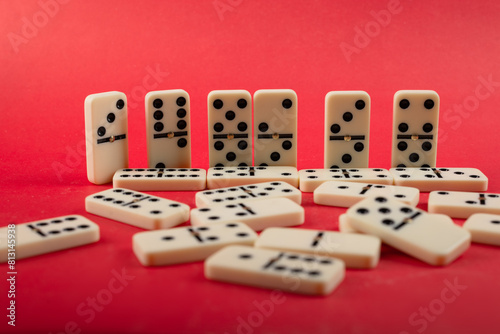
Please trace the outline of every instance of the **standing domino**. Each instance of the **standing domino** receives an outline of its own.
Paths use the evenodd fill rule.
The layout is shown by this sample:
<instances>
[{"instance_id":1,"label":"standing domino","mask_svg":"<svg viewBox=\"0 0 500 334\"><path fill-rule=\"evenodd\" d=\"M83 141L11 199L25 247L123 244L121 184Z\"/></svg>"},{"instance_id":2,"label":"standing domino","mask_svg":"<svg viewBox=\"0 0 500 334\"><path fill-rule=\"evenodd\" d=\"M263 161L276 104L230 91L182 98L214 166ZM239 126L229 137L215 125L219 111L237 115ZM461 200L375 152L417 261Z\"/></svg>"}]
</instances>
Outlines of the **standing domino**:
<instances>
[{"instance_id":1,"label":"standing domino","mask_svg":"<svg viewBox=\"0 0 500 334\"><path fill-rule=\"evenodd\" d=\"M97 193L86 197L85 202L86 211L101 216L145 229L163 229L175 226L187 221L189 218L189 206L182 203L125 189L115 188Z\"/></svg>"},{"instance_id":2,"label":"standing domino","mask_svg":"<svg viewBox=\"0 0 500 334\"><path fill-rule=\"evenodd\" d=\"M293 226L303 224L305 215L303 207L289 199L285 198L274 198L270 199L265 199L250 201L238 201L237 203L210 207L194 209L191 212L191 224L194 226L204 226L219 222L226 222L241 221L256 231L262 230L268 227L276 227Z\"/></svg>"},{"instance_id":3,"label":"standing domino","mask_svg":"<svg viewBox=\"0 0 500 334\"><path fill-rule=\"evenodd\" d=\"M313 192L318 187L325 182L334 180L338 181L370 183L392 185L393 183L393 178L388 170L377 168L374 169L370 168L360 168L358 169L307 169L299 171L299 178L300 190L304 192Z\"/></svg>"},{"instance_id":4,"label":"standing domino","mask_svg":"<svg viewBox=\"0 0 500 334\"><path fill-rule=\"evenodd\" d=\"M235 166L252 166L252 142L251 138L252 128L252 104L250 92L243 90L222 90L209 92L208 100L209 163L210 167Z\"/></svg>"},{"instance_id":5,"label":"standing domino","mask_svg":"<svg viewBox=\"0 0 500 334\"><path fill-rule=\"evenodd\" d=\"M314 190L314 203L322 205L345 207L349 207L369 196L379 195L383 195L394 198L402 202L412 206L417 206L419 199L419 190L415 188L387 185L383 185L367 183L348 182L336 181L329 181L322 184Z\"/></svg>"},{"instance_id":6,"label":"standing domino","mask_svg":"<svg viewBox=\"0 0 500 334\"><path fill-rule=\"evenodd\" d=\"M190 99L188 93L180 89L176 90L156 91L149 92L146 96L145 101L147 144L148 166L152 168L191 168L191 143L190 120Z\"/></svg>"},{"instance_id":7,"label":"standing domino","mask_svg":"<svg viewBox=\"0 0 500 334\"><path fill-rule=\"evenodd\" d=\"M488 179L480 170L473 168L391 168L389 172L393 175L395 184L399 186L405 186L414 187L426 192L437 190L477 191L483 191L487 190L488 183Z\"/></svg>"},{"instance_id":8,"label":"standing domino","mask_svg":"<svg viewBox=\"0 0 500 334\"><path fill-rule=\"evenodd\" d=\"M90 182L97 184L102 184L111 182L114 174L117 170L128 167L127 107L125 94L120 92L107 92L103 93L90 95L85 99L85 122L86 144L87 168L87 176Z\"/></svg>"},{"instance_id":9,"label":"standing domino","mask_svg":"<svg viewBox=\"0 0 500 334\"><path fill-rule=\"evenodd\" d=\"M332 91L327 94L325 100L325 131L324 154L324 168L368 168L369 152L370 109L370 97L365 91Z\"/></svg>"},{"instance_id":10,"label":"standing domino","mask_svg":"<svg viewBox=\"0 0 500 334\"><path fill-rule=\"evenodd\" d=\"M118 188L123 188L141 191L189 191L202 190L206 188L206 171L202 169L190 168L150 168L146 169L123 169L116 172L113 178L113 187Z\"/></svg>"},{"instance_id":11,"label":"standing domino","mask_svg":"<svg viewBox=\"0 0 500 334\"><path fill-rule=\"evenodd\" d=\"M296 293L316 295L326 295L332 292L342 281L345 275L345 264L340 260L327 257L318 257L296 253L281 252L272 250L254 248L246 246L229 246L220 250L208 258L205 262L205 277L209 279L226 282L287 291Z\"/></svg>"},{"instance_id":12,"label":"standing domino","mask_svg":"<svg viewBox=\"0 0 500 334\"><path fill-rule=\"evenodd\" d=\"M293 90L285 89L280 89L274 90L271 89L267 90L258 90L254 94L254 166L297 166L297 95Z\"/></svg>"},{"instance_id":13,"label":"standing domino","mask_svg":"<svg viewBox=\"0 0 500 334\"><path fill-rule=\"evenodd\" d=\"M258 167L214 167L209 169L207 173L207 188L209 189L238 186L257 183L274 181L285 182L297 188L299 185L299 176L296 168L294 167L269 166L269 167L260 166Z\"/></svg>"},{"instance_id":14,"label":"standing domino","mask_svg":"<svg viewBox=\"0 0 500 334\"><path fill-rule=\"evenodd\" d=\"M134 235L132 239L133 243L133 251L143 266L154 266L169 265L189 262L200 261L205 259L216 251L224 247L232 244L236 244L252 246L257 238L257 234L250 228L243 223L233 222L234 223L214 224L210 226L194 227L182 227L165 230L141 232Z\"/></svg>"},{"instance_id":15,"label":"standing domino","mask_svg":"<svg viewBox=\"0 0 500 334\"><path fill-rule=\"evenodd\" d=\"M95 242L99 240L100 234L99 226L85 217L78 215L53 218L15 225L15 253L11 251L12 249L8 240L13 240L7 237L14 234L9 233L10 226L0 228L0 263L7 262L8 259L21 259L75 247Z\"/></svg>"},{"instance_id":16,"label":"standing domino","mask_svg":"<svg viewBox=\"0 0 500 334\"><path fill-rule=\"evenodd\" d=\"M470 234L465 230L454 224L445 223L422 210L412 207L390 198L381 196L364 199L347 210L347 217L350 224L355 230L377 236L385 243L405 253L432 265L446 265L450 263L467 250L470 245Z\"/></svg>"},{"instance_id":17,"label":"standing domino","mask_svg":"<svg viewBox=\"0 0 500 334\"><path fill-rule=\"evenodd\" d=\"M442 213L454 218L463 218L465 219L475 213L479 213L500 214L500 194L488 193L459 192L445 191L434 191L430 193L428 201L428 211L434 213Z\"/></svg>"},{"instance_id":18,"label":"standing domino","mask_svg":"<svg viewBox=\"0 0 500 334\"><path fill-rule=\"evenodd\" d=\"M470 216L464 224L463 228L467 230L471 233L472 242L487 244L491 245L500 246L500 215L484 214L478 213Z\"/></svg>"},{"instance_id":19,"label":"standing domino","mask_svg":"<svg viewBox=\"0 0 500 334\"><path fill-rule=\"evenodd\" d=\"M260 235L255 244L256 248L264 248L284 251L297 252L325 256L329 256L338 258L345 262L346 267L355 268L373 268L377 266L380 255L381 242L379 238L367 235L342 233L330 231L311 230L296 228L266 228Z\"/></svg>"},{"instance_id":20,"label":"standing domino","mask_svg":"<svg viewBox=\"0 0 500 334\"><path fill-rule=\"evenodd\" d=\"M275 181L235 187L223 188L198 192L195 197L197 207L204 207L223 204L229 204L237 201L246 200L244 201L283 197L290 199L299 204L301 203L302 194L298 189L285 182L277 182Z\"/></svg>"},{"instance_id":21,"label":"standing domino","mask_svg":"<svg viewBox=\"0 0 500 334\"><path fill-rule=\"evenodd\" d=\"M436 161L438 130L439 108L439 97L436 92L428 90L404 90L396 92L394 99L393 130L392 153L392 167L436 167Z\"/></svg>"}]
</instances>

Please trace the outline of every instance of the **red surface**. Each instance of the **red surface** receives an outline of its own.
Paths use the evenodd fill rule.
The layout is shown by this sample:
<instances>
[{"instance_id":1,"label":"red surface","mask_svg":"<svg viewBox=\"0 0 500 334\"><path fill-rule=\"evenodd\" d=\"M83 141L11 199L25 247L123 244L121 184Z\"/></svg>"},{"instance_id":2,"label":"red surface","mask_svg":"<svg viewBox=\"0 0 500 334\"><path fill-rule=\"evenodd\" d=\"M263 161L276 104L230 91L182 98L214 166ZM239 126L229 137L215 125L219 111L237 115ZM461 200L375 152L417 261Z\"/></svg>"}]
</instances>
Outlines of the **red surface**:
<instances>
[{"instance_id":1,"label":"red surface","mask_svg":"<svg viewBox=\"0 0 500 334\"><path fill-rule=\"evenodd\" d=\"M490 179L489 192L500 192L498 114L500 83L500 4L496 1L402 1L383 26L375 24L373 13L387 10L389 1L265 1L219 0L228 10L219 17L212 1L71 1L52 8L52 17L45 21L38 1L0 1L0 117L1 201L0 226L75 213L91 218L100 225L102 238L95 244L17 262L16 327L7 326L7 305L6 265L0 265L0 331L23 333L184 332L239 333L435 333L498 332L500 249L476 244L452 265L438 269L385 247L380 264L375 270L348 270L345 281L327 298L285 294L270 308L271 291L209 281L203 278L203 263L197 263L151 269L142 267L131 251L131 236L140 229L85 213L84 197L110 186L94 186L87 181L85 168L83 100L87 94L112 90L124 91L129 99L130 167L145 167L146 147L143 99L148 90L182 88L190 93L193 140L193 166L208 168L206 98L210 90L223 89L291 88L297 92L299 101L299 168L322 167L324 95L331 90L366 90L372 97L371 166L389 168L390 158L393 94L400 89L435 89L441 96L439 167L479 167ZM311 194L304 194L305 228L338 229L337 217L346 209L315 206ZM156 193L194 206L194 193ZM113 276L123 268L131 278L121 290ZM340 47L344 43L354 46L359 45L348 61ZM463 287L454 295L447 287L450 281ZM87 303L97 297L99 311L91 311ZM356 37L358 29L367 28L371 37ZM419 206L426 210L427 194ZM489 78L495 83L486 87L483 82ZM267 307L263 314L257 304ZM428 315L418 314L426 307ZM151 76L156 68L162 73Z\"/></svg>"}]
</instances>

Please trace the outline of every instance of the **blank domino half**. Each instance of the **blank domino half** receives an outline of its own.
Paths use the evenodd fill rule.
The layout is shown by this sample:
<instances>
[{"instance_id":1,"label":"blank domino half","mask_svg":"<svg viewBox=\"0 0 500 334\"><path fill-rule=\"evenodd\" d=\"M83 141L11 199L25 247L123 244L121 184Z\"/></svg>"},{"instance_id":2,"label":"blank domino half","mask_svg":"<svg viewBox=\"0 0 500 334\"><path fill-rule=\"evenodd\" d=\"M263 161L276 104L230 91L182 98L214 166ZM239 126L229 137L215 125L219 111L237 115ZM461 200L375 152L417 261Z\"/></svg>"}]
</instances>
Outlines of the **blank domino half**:
<instances>
[{"instance_id":1,"label":"blank domino half","mask_svg":"<svg viewBox=\"0 0 500 334\"><path fill-rule=\"evenodd\" d=\"M293 226L303 224L305 217L304 208L291 200L286 198L273 198L250 201L239 201L233 204L215 206L195 209L191 210L191 224L194 226L209 226L213 223L223 222L227 223L235 221L243 222L256 231L262 230L268 227L278 227Z\"/></svg>"},{"instance_id":2,"label":"blank domino half","mask_svg":"<svg viewBox=\"0 0 500 334\"><path fill-rule=\"evenodd\" d=\"M465 191L486 191L488 186L488 179L480 170L473 168L391 168L389 172L393 175L395 185L414 187L424 192L428 192L436 190Z\"/></svg>"},{"instance_id":3,"label":"blank domino half","mask_svg":"<svg viewBox=\"0 0 500 334\"><path fill-rule=\"evenodd\" d=\"M244 90L220 90L210 92L208 96L208 121L209 143L209 163L210 167L234 166L252 166L252 101L250 93Z\"/></svg>"},{"instance_id":4,"label":"blank domino half","mask_svg":"<svg viewBox=\"0 0 500 334\"><path fill-rule=\"evenodd\" d=\"M304 192L312 192L323 183L327 181L335 181L358 182L393 185L393 178L387 169L375 168L359 168L357 169L305 169L299 171L299 178L300 190Z\"/></svg>"},{"instance_id":5,"label":"blank domino half","mask_svg":"<svg viewBox=\"0 0 500 334\"><path fill-rule=\"evenodd\" d=\"M17 260L79 246L95 242L99 240L100 234L99 226L85 217L78 215L70 215L20 224L15 224L15 259ZM9 226L0 228L0 263L7 262L8 258L9 246L8 240L13 240L8 238L9 232Z\"/></svg>"},{"instance_id":6,"label":"blank domino half","mask_svg":"<svg viewBox=\"0 0 500 334\"><path fill-rule=\"evenodd\" d=\"M440 101L439 96L435 91L427 90L402 90L397 92L394 96L393 130L392 153L392 167L436 167L436 160L438 133L439 107Z\"/></svg>"},{"instance_id":7,"label":"blank domino half","mask_svg":"<svg viewBox=\"0 0 500 334\"><path fill-rule=\"evenodd\" d=\"M298 189L285 182L281 182L273 181L275 182L256 183L258 184L247 185L209 190L198 192L195 197L197 207L205 207L214 205L227 204L233 203L237 201L245 200L246 201L282 197L290 199L299 204L301 204L302 194Z\"/></svg>"},{"instance_id":8,"label":"blank domino half","mask_svg":"<svg viewBox=\"0 0 500 334\"><path fill-rule=\"evenodd\" d=\"M139 261L145 266L157 266L177 264L204 260L216 251L224 247L232 244L236 244L252 246L257 238L257 234L250 228L243 223L235 222L230 223L214 224L210 226L194 227L182 227L164 230L141 232L134 235L132 239L133 250Z\"/></svg>"},{"instance_id":9,"label":"blank domino half","mask_svg":"<svg viewBox=\"0 0 500 334\"><path fill-rule=\"evenodd\" d=\"M175 226L187 221L189 218L189 206L183 203L178 202L134 191L126 189L117 188L113 188L86 197L85 202L86 211L101 216L145 229L163 229Z\"/></svg>"},{"instance_id":10,"label":"blank domino half","mask_svg":"<svg viewBox=\"0 0 500 334\"><path fill-rule=\"evenodd\" d=\"M484 214L478 213L470 216L464 224L463 228L467 230L471 233L471 238L473 242L487 244L491 245L500 246L500 215Z\"/></svg>"},{"instance_id":11,"label":"blank domino half","mask_svg":"<svg viewBox=\"0 0 500 334\"><path fill-rule=\"evenodd\" d=\"M297 169L294 167L268 166L268 167L261 166L257 167L218 167L210 168L207 173L207 188L210 189L239 186L257 183L274 181L285 182L297 188L299 185L299 175Z\"/></svg>"},{"instance_id":12,"label":"blank domino half","mask_svg":"<svg viewBox=\"0 0 500 334\"><path fill-rule=\"evenodd\" d=\"M368 198L356 204L347 210L347 217L350 225L356 230L379 237L385 243L405 253L432 265L446 265L452 262L470 247L470 233L455 224L444 223L438 218L432 216L422 210L406 205L399 201L381 196Z\"/></svg>"},{"instance_id":13,"label":"blank domino half","mask_svg":"<svg viewBox=\"0 0 500 334\"><path fill-rule=\"evenodd\" d=\"M369 196L384 195L398 200L412 206L417 206L419 199L419 190L415 188L409 187L396 186L354 182L332 181L327 181L314 190L314 203L322 205L345 207L349 207Z\"/></svg>"},{"instance_id":14,"label":"blank domino half","mask_svg":"<svg viewBox=\"0 0 500 334\"><path fill-rule=\"evenodd\" d=\"M152 168L191 168L191 142L190 119L190 99L187 92L180 89L175 90L153 91L148 93L145 98L145 102L148 166Z\"/></svg>"},{"instance_id":15,"label":"blank domino half","mask_svg":"<svg viewBox=\"0 0 500 334\"><path fill-rule=\"evenodd\" d=\"M272 289L276 289L300 294L321 295L329 294L343 281L345 274L345 265L341 260L328 257L318 257L310 255L277 251L265 249L259 249L246 246L228 246L211 255L205 262L204 270L206 278L219 281Z\"/></svg>"},{"instance_id":16,"label":"blank domino half","mask_svg":"<svg viewBox=\"0 0 500 334\"><path fill-rule=\"evenodd\" d=\"M117 170L128 167L128 146L127 101L125 94L120 92L107 92L87 96L85 100L85 125L86 145L87 167L87 176L90 182L97 184L103 184L111 182L114 174Z\"/></svg>"},{"instance_id":17,"label":"blank domino half","mask_svg":"<svg viewBox=\"0 0 500 334\"><path fill-rule=\"evenodd\" d=\"M348 268L373 268L377 266L380 255L381 242L379 238L373 236L360 234L350 234L330 231L312 230L296 228L266 228L260 235L255 244L255 247L294 252L304 253L322 256L329 256L341 259Z\"/></svg>"},{"instance_id":18,"label":"blank domino half","mask_svg":"<svg viewBox=\"0 0 500 334\"><path fill-rule=\"evenodd\" d=\"M146 169L122 169L116 172L113 178L113 187L118 188L123 188L141 191L191 191L202 190L206 188L206 172L204 169L192 168L150 168Z\"/></svg>"},{"instance_id":19,"label":"blank domino half","mask_svg":"<svg viewBox=\"0 0 500 334\"><path fill-rule=\"evenodd\" d=\"M465 219L475 213L479 213L500 214L500 194L488 193L461 192L445 191L434 191L430 193L428 201L428 211L434 213L442 213L454 218L463 218Z\"/></svg>"},{"instance_id":20,"label":"blank domino half","mask_svg":"<svg viewBox=\"0 0 500 334\"><path fill-rule=\"evenodd\" d=\"M297 166L297 95L293 90L287 89L263 89L255 92L253 97L254 111L254 166Z\"/></svg>"},{"instance_id":21,"label":"blank domino half","mask_svg":"<svg viewBox=\"0 0 500 334\"><path fill-rule=\"evenodd\" d=\"M324 168L368 168L369 150L370 110L370 97L365 91L332 91L327 94L325 98L325 131L324 154Z\"/></svg>"}]
</instances>

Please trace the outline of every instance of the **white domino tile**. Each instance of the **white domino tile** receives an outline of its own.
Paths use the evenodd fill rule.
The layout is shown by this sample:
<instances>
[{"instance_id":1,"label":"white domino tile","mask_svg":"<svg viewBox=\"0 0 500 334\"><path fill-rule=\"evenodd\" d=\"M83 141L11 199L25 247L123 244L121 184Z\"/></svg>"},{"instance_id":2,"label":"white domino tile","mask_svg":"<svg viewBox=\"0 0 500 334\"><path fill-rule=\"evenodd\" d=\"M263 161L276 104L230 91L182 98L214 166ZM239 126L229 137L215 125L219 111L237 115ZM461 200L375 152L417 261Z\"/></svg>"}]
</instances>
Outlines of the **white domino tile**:
<instances>
[{"instance_id":1,"label":"white domino tile","mask_svg":"<svg viewBox=\"0 0 500 334\"><path fill-rule=\"evenodd\" d=\"M129 169L122 169L116 172L113 178L113 187L118 188L123 188L140 191L189 191L204 190L206 187L206 172L204 169L192 168L143 168Z\"/></svg>"},{"instance_id":2,"label":"white domino tile","mask_svg":"<svg viewBox=\"0 0 500 334\"><path fill-rule=\"evenodd\" d=\"M254 200L275 198L282 197L287 198L301 205L302 193L298 189L285 182L274 181L272 182L268 182L232 187L201 191L196 194L195 199L197 207L204 207L223 204L228 204L243 200L245 201Z\"/></svg>"},{"instance_id":3,"label":"white domino tile","mask_svg":"<svg viewBox=\"0 0 500 334\"><path fill-rule=\"evenodd\" d=\"M341 259L348 268L373 268L377 266L380 255L381 242L379 238L368 235L343 233L331 231L314 230L295 228L266 228L260 235L255 244L255 247L291 252L296 252L324 256L329 256Z\"/></svg>"},{"instance_id":4,"label":"white domino tile","mask_svg":"<svg viewBox=\"0 0 500 334\"><path fill-rule=\"evenodd\" d=\"M369 196L382 195L391 197L412 206L417 206L419 199L419 191L417 188L376 184L368 183L349 182L339 181L327 181L314 190L314 203L322 205L345 207L349 207Z\"/></svg>"},{"instance_id":5,"label":"white domino tile","mask_svg":"<svg viewBox=\"0 0 500 334\"><path fill-rule=\"evenodd\" d=\"M246 246L228 246L211 255L205 262L205 277L212 280L264 288L281 290L300 294L319 295L328 295L343 281L345 274L345 265L341 260L328 257L319 257L297 253L283 252L265 249L259 249Z\"/></svg>"},{"instance_id":6,"label":"white domino tile","mask_svg":"<svg viewBox=\"0 0 500 334\"><path fill-rule=\"evenodd\" d=\"M252 99L250 93L244 90L219 90L210 92L208 96L208 122L209 144L209 163L210 167L234 166L252 166Z\"/></svg>"},{"instance_id":7,"label":"white domino tile","mask_svg":"<svg viewBox=\"0 0 500 334\"><path fill-rule=\"evenodd\" d=\"M491 214L485 214L477 213L470 216L464 224L463 228L467 230L471 233L472 242L487 244L491 245L500 246L500 214L495 215Z\"/></svg>"},{"instance_id":8,"label":"white domino tile","mask_svg":"<svg viewBox=\"0 0 500 334\"><path fill-rule=\"evenodd\" d=\"M275 227L296 226L304 223L305 216L303 207L289 199L285 198L272 198L270 199L265 199L249 201L238 201L232 204L212 206L212 207L199 208L191 210L191 224L194 226L209 226L213 223L239 221L244 223L256 231L262 230L268 227Z\"/></svg>"},{"instance_id":9,"label":"white domino tile","mask_svg":"<svg viewBox=\"0 0 500 334\"><path fill-rule=\"evenodd\" d=\"M421 191L426 192L437 190L464 191L486 191L488 187L488 179L480 170L473 168L401 168L391 168L389 172L393 175L395 185L413 187L417 188Z\"/></svg>"},{"instance_id":10,"label":"white domino tile","mask_svg":"<svg viewBox=\"0 0 500 334\"><path fill-rule=\"evenodd\" d=\"M430 193L428 201L428 212L445 214L455 218L467 218L475 213L479 213L500 214L500 194L480 192L482 193L450 191L434 191Z\"/></svg>"},{"instance_id":11,"label":"white domino tile","mask_svg":"<svg viewBox=\"0 0 500 334\"><path fill-rule=\"evenodd\" d=\"M254 166L297 166L297 95L293 90L287 89L263 89L255 92L253 97L254 109Z\"/></svg>"},{"instance_id":12,"label":"white domino tile","mask_svg":"<svg viewBox=\"0 0 500 334\"><path fill-rule=\"evenodd\" d=\"M87 212L91 213L138 227L146 229L163 229L175 226L187 221L189 218L189 206L183 203L178 202L126 189L118 188L114 188L87 196L85 200L85 205Z\"/></svg>"},{"instance_id":13,"label":"white domino tile","mask_svg":"<svg viewBox=\"0 0 500 334\"><path fill-rule=\"evenodd\" d=\"M348 219L347 214L344 213L339 216L338 220L339 222L338 227L340 232L345 233L362 233L353 228L349 222L349 217ZM453 225L454 223L453 219L450 217L444 214L430 214L430 213L426 215L431 218L433 222L435 222Z\"/></svg>"},{"instance_id":14,"label":"white domino tile","mask_svg":"<svg viewBox=\"0 0 500 334\"><path fill-rule=\"evenodd\" d=\"M432 265L446 265L452 262L470 247L470 233L457 225L444 222L422 210L406 205L399 201L387 197L379 196L368 198L356 204L347 210L347 217L350 225L356 230L379 237L385 243L405 253Z\"/></svg>"},{"instance_id":15,"label":"white domino tile","mask_svg":"<svg viewBox=\"0 0 500 334\"><path fill-rule=\"evenodd\" d=\"M266 182L276 181L289 183L291 185L298 188L299 184L299 175L297 169L294 167L266 166L259 166L257 167L214 167L209 169L207 173L207 188L212 189L252 184Z\"/></svg>"},{"instance_id":16,"label":"white domino tile","mask_svg":"<svg viewBox=\"0 0 500 334\"><path fill-rule=\"evenodd\" d=\"M305 169L299 171L299 178L300 190L304 192L312 192L323 183L327 181L335 181L358 182L393 185L393 178L388 170L379 168L359 168L353 169L349 169Z\"/></svg>"},{"instance_id":17,"label":"white domino tile","mask_svg":"<svg viewBox=\"0 0 500 334\"><path fill-rule=\"evenodd\" d=\"M100 235L100 230L98 225L83 216L77 215L69 215L20 224L16 224L14 228L15 233L9 233L9 226L0 228L0 263L6 262L14 257L17 260L88 244L99 241ZM9 240L15 240L15 245L9 242ZM14 235L16 239L9 238L9 235ZM14 246L15 252L10 246Z\"/></svg>"},{"instance_id":18,"label":"white domino tile","mask_svg":"<svg viewBox=\"0 0 500 334\"><path fill-rule=\"evenodd\" d=\"M324 168L368 168L369 152L370 112L370 97L365 91L332 91L327 94L325 98L325 131L324 154Z\"/></svg>"},{"instance_id":19,"label":"white domino tile","mask_svg":"<svg viewBox=\"0 0 500 334\"><path fill-rule=\"evenodd\" d=\"M128 167L128 131L127 100L125 94L120 92L106 92L87 96L85 100L85 126L86 144L87 176L89 181L95 184L103 184L111 182L114 174L117 170Z\"/></svg>"},{"instance_id":20,"label":"white domino tile","mask_svg":"<svg viewBox=\"0 0 500 334\"><path fill-rule=\"evenodd\" d=\"M186 91L179 89L174 90L154 91L148 93L145 98L145 108L148 162L148 166L152 168L191 168L191 142L190 119L190 98Z\"/></svg>"},{"instance_id":21,"label":"white domino tile","mask_svg":"<svg viewBox=\"0 0 500 334\"><path fill-rule=\"evenodd\" d=\"M402 90L397 92L394 97L393 130L392 153L392 167L436 167L436 160L438 133L439 107L440 101L439 95L435 91L427 90Z\"/></svg>"},{"instance_id":22,"label":"white domino tile","mask_svg":"<svg viewBox=\"0 0 500 334\"><path fill-rule=\"evenodd\" d=\"M216 251L226 246L235 244L252 246L257 238L257 234L245 224L237 222L214 224L210 226L193 227L193 226L162 230L141 232L134 235L132 239L133 251L142 265L146 266L160 266L191 262L204 260Z\"/></svg>"}]
</instances>

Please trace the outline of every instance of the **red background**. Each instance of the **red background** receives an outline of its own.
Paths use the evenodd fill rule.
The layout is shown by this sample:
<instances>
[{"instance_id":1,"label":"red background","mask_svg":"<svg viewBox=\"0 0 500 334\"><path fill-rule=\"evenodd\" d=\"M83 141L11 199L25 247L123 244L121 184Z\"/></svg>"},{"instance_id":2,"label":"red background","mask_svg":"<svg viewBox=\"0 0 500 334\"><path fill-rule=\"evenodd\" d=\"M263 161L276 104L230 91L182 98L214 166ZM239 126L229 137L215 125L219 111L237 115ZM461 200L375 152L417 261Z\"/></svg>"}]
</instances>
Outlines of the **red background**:
<instances>
[{"instance_id":1,"label":"red background","mask_svg":"<svg viewBox=\"0 0 500 334\"><path fill-rule=\"evenodd\" d=\"M314 297L286 294L263 316L254 302L268 305L272 291L205 280L202 262L150 269L141 266L131 251L131 237L141 229L85 213L84 198L111 185L95 186L86 180L83 103L88 94L113 90L126 92L129 103L130 167L146 166L146 143L143 98L148 90L183 88L191 95L193 167L208 168L206 97L214 89L235 89L292 88L298 93L299 123L299 168L322 168L324 95L331 90L366 90L372 98L370 167L389 168L392 124L392 97L399 89L434 89L441 96L439 167L478 167L490 178L489 192L500 192L498 114L499 103L500 5L497 1L401 1L382 27L373 16L388 8L389 1L274 1L218 0L230 7L219 16L213 1L71 1L52 8L51 17L43 14L42 1L0 1L0 92L1 226L69 214L83 214L101 226L101 240L95 244L17 262L17 327L6 325L7 287L3 278L0 287L0 331L49 333L70 332L212 332L237 332L241 319L248 323L244 333L391 333L498 332L500 249L476 244L452 265L437 269L389 248L384 248L380 264L375 270L348 270L345 280L329 297ZM338 230L338 216L346 209L315 206L311 194L304 194L305 228ZM133 279L90 319L90 313L78 314L76 309L89 298L104 297L115 271L124 269ZM465 287L452 303L439 302L449 280ZM194 206L194 192L176 193L153 193ZM347 44L358 49L347 58L340 47ZM427 209L427 194L423 194L420 208ZM417 312L432 307L427 319ZM7 265L0 265L1 277L6 277ZM482 82L489 78L496 84L486 87ZM156 68L162 73L155 78L149 73ZM368 37L355 37L368 28Z\"/></svg>"}]
</instances>

